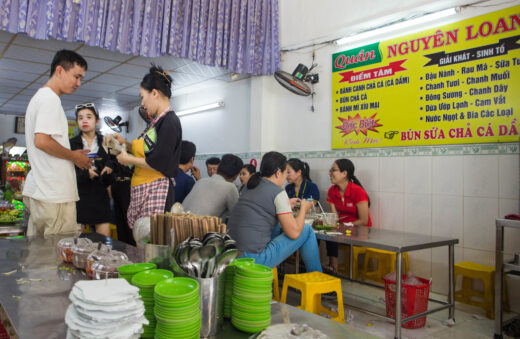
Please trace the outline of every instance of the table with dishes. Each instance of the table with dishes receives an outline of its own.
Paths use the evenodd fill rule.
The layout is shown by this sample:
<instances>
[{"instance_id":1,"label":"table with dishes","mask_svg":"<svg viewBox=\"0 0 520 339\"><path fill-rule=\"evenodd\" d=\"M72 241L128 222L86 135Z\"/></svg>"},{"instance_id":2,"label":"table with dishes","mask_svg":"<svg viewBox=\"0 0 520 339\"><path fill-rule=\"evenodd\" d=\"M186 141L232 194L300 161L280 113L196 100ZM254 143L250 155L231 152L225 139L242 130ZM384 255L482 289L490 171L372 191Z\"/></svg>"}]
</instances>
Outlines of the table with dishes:
<instances>
[{"instance_id":1,"label":"table with dishes","mask_svg":"<svg viewBox=\"0 0 520 339\"><path fill-rule=\"evenodd\" d=\"M74 264L62 262L71 259L66 249L71 245L67 235L53 236L36 236L21 238L0 238L0 313L1 319L19 338L63 338L74 333L66 324L72 324L76 318L89 317L89 321L95 321L92 317L101 311L95 307L120 309L120 313L124 313L127 320L146 322L142 316L136 313L136 306L126 309L126 304L131 305L138 303L137 309L145 309L152 293L150 287L158 281L155 292L159 291L162 298L155 298L155 313L158 325L161 319L172 314L168 307L175 304L173 296L165 297L173 290L180 291L172 285L180 284L182 279L174 278L169 270L159 269L136 273L131 271L135 264L125 264L126 270L119 271L122 279L109 279L105 284L102 279L111 277L115 269L109 264L114 261L140 263L144 262L144 251L140 249L98 234L83 234L78 242L93 243L95 249L85 260L76 258L86 258L74 251ZM266 330L277 331L284 331L291 328L305 329L302 324L317 330L331 338L343 337L360 338L374 337L367 333L291 306L271 301L269 296L269 312L266 316L270 325ZM249 338L251 334L239 330L231 321L225 320L214 338ZM199 302L198 292L190 299L187 292L178 299L190 307L190 301ZM89 264L91 258L96 257L102 258L107 249L103 247L109 248L110 260L101 259ZM99 305L89 304L89 299L96 299L96 293L101 293L105 297L96 301ZM105 289L109 289L111 284L118 292L107 297ZM196 320L200 312L197 307L190 311ZM185 278L189 283L184 286L198 285L191 279ZM245 278L242 282L238 281L237 285L251 283ZM101 317L100 327L107 326ZM85 270L79 269L77 265L85 265ZM132 285L127 282L133 274ZM124 299L125 304L119 302L117 298ZM163 331L172 329L166 326ZM90 275L94 279L102 280L89 280ZM201 292L201 304L203 296Z\"/></svg>"},{"instance_id":2,"label":"table with dishes","mask_svg":"<svg viewBox=\"0 0 520 339\"><path fill-rule=\"evenodd\" d=\"M402 265L402 257L403 253L417 250L447 246L448 252L449 293L446 301L429 298L429 300L441 305L430 309L426 312L413 315L402 320L401 303L402 279L396 279L395 338L401 338L401 324L434 312L437 312L449 308L449 319L454 320L455 303L454 298L455 285L454 276L454 247L459 241L455 238L450 238L417 234L359 226L342 224L335 226L333 229L316 231L316 238L341 244L349 245L350 249L349 264L349 279L355 282L361 282L352 279L353 259L353 247L356 246L372 248L394 252L396 253L396 257L395 272L397 277L401 277L403 272ZM393 321L393 319L381 314L365 310L360 310ZM355 308L352 304L348 306Z\"/></svg>"}]
</instances>

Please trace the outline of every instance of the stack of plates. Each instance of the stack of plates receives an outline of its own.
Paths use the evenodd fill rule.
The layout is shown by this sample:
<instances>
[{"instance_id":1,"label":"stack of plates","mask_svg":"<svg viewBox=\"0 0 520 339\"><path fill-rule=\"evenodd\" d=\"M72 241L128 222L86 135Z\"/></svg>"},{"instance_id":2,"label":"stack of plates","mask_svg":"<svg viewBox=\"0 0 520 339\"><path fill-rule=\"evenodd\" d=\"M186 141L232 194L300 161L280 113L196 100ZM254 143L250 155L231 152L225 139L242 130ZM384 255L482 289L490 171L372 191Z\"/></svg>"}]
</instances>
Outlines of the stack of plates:
<instances>
[{"instance_id":1,"label":"stack of plates","mask_svg":"<svg viewBox=\"0 0 520 339\"><path fill-rule=\"evenodd\" d=\"M232 261L225 269L225 282L224 305L224 318L231 318L231 309L233 290L233 279L235 271L236 266L241 265L248 265L254 263L254 258L237 258Z\"/></svg>"},{"instance_id":2,"label":"stack of plates","mask_svg":"<svg viewBox=\"0 0 520 339\"><path fill-rule=\"evenodd\" d=\"M271 268L257 264L251 264L249 265L238 265L235 272L233 286L231 321L235 328L245 332L252 333L259 332L268 327L271 321L271 307L273 274Z\"/></svg>"},{"instance_id":3,"label":"stack of plates","mask_svg":"<svg viewBox=\"0 0 520 339\"><path fill-rule=\"evenodd\" d=\"M155 338L200 338L201 318L199 288L199 284L195 279L181 277L164 280L157 284L154 291L155 303L155 308L154 308L157 325L155 333Z\"/></svg>"},{"instance_id":4,"label":"stack of plates","mask_svg":"<svg viewBox=\"0 0 520 339\"><path fill-rule=\"evenodd\" d=\"M144 333L141 336L141 338L154 338L156 326L156 319L154 313L154 288L157 283L173 277L173 273L170 271L162 269L152 269L140 272L134 275L132 279L132 284L140 289L139 293L144 303L145 310L144 314L150 325L143 326Z\"/></svg>"},{"instance_id":5,"label":"stack of plates","mask_svg":"<svg viewBox=\"0 0 520 339\"><path fill-rule=\"evenodd\" d=\"M156 265L152 263L136 263L132 264L129 264L118 267L119 277L122 278L126 279L130 284L132 279L132 278L135 274L146 270L155 269Z\"/></svg>"},{"instance_id":6,"label":"stack of plates","mask_svg":"<svg viewBox=\"0 0 520 339\"><path fill-rule=\"evenodd\" d=\"M69 295L72 304L68 308L65 317L65 321L68 327L67 338L138 338L143 331L143 324L149 324L144 315L145 308L138 293L138 288L131 286L125 279L107 279L105 280L81 280L74 285Z\"/></svg>"}]
</instances>

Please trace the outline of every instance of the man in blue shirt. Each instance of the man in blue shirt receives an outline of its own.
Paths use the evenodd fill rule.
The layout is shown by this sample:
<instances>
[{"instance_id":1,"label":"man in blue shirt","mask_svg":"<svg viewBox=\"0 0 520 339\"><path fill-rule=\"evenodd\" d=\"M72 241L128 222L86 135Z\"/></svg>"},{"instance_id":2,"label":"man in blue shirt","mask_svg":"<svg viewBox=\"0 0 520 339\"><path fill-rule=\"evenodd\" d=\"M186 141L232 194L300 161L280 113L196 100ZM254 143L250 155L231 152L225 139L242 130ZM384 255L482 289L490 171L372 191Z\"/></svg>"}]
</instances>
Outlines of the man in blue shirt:
<instances>
[{"instance_id":1,"label":"man in blue shirt","mask_svg":"<svg viewBox=\"0 0 520 339\"><path fill-rule=\"evenodd\" d=\"M196 153L196 148L195 144L189 141L183 140L181 144L181 153L179 163L179 168L177 176L174 178L176 183L174 193L174 201L182 203L187 195L189 194L195 184L195 180L200 180L200 170L194 165L194 157ZM191 170L191 176L186 173Z\"/></svg>"}]
</instances>

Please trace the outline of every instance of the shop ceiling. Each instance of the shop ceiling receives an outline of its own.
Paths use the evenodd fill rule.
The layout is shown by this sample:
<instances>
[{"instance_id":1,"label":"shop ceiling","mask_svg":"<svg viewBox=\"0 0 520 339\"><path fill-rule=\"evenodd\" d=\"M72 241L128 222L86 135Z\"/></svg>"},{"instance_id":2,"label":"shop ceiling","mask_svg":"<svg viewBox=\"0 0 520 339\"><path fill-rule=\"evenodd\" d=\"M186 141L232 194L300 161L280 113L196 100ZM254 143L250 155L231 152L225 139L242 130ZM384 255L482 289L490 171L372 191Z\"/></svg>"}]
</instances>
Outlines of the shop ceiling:
<instances>
[{"instance_id":1,"label":"shop ceiling","mask_svg":"<svg viewBox=\"0 0 520 339\"><path fill-rule=\"evenodd\" d=\"M151 58L127 55L77 43L54 40L38 40L22 35L0 31L0 113L6 114L23 115L30 99L38 88L45 84L49 76L50 63L56 51L63 48L75 50L88 61L88 70L80 88L71 95L65 95L61 98L64 109L69 112L78 103L95 102L101 112L112 113L123 110L129 110L139 105L139 84L152 62L157 64L169 71L174 80L172 86L173 97L240 80L250 76L246 75L237 76L222 68L205 66L187 59L172 57Z\"/></svg>"}]
</instances>

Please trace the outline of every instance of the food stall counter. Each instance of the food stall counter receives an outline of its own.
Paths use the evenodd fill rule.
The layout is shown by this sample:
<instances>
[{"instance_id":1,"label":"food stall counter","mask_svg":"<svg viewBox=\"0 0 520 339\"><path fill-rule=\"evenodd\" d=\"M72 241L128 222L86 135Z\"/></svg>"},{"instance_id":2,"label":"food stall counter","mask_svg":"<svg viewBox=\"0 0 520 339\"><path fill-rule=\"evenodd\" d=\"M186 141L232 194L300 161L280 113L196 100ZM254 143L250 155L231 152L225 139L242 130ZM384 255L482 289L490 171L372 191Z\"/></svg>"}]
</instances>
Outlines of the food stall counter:
<instances>
[{"instance_id":1,"label":"food stall counter","mask_svg":"<svg viewBox=\"0 0 520 339\"><path fill-rule=\"evenodd\" d=\"M75 269L73 265L61 263L55 247L61 239L72 235L55 235L46 237L40 236L31 236L23 238L0 238L0 320L4 323L8 323L19 338L65 338L67 330L64 320L66 310L70 303L68 296L74 284L79 280L88 278L84 271ZM370 334L320 316L281 303L273 302L271 306L271 324L306 324L323 332L331 338L376 338ZM135 247L98 234L81 234L95 242L103 242L116 250L126 253L132 262L144 262L144 254L142 250ZM217 333L216 338L250 338L251 334L241 332L234 328L229 321L225 321L221 331Z\"/></svg>"}]
</instances>

